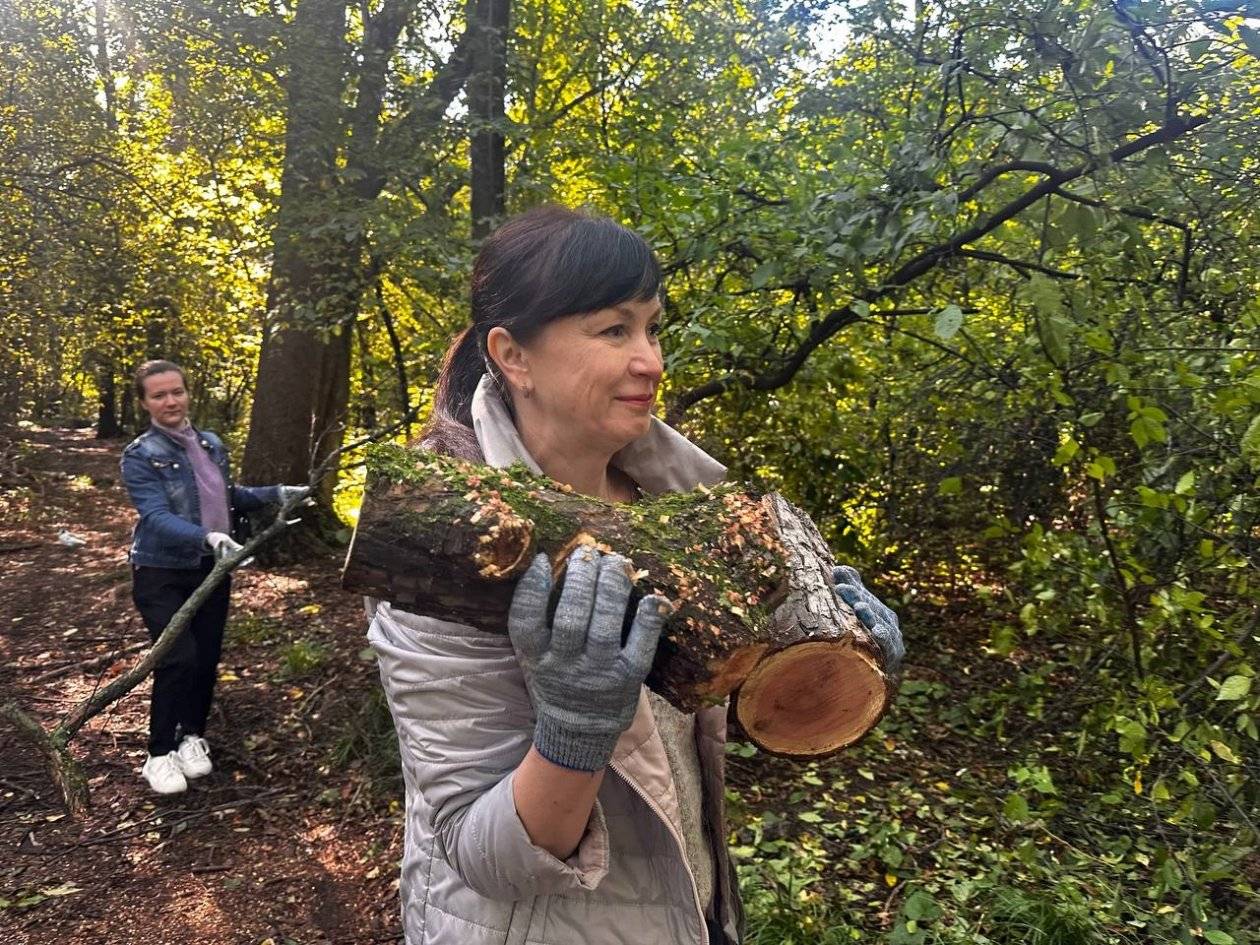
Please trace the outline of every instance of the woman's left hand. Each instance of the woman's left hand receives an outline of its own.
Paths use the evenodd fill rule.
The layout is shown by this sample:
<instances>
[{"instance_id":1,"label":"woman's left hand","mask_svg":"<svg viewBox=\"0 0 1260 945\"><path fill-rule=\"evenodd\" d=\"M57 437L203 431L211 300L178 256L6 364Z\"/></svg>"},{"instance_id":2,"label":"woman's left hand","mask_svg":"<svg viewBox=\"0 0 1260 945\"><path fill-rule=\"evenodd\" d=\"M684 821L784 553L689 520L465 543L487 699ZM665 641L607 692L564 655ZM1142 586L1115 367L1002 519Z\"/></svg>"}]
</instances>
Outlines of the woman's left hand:
<instances>
[{"instance_id":1,"label":"woman's left hand","mask_svg":"<svg viewBox=\"0 0 1260 945\"><path fill-rule=\"evenodd\" d=\"M897 615L864 586L858 571L848 566L839 566L834 569L833 580L837 595L848 604L879 646L884 656L886 672L893 676L899 671L905 650Z\"/></svg>"}]
</instances>

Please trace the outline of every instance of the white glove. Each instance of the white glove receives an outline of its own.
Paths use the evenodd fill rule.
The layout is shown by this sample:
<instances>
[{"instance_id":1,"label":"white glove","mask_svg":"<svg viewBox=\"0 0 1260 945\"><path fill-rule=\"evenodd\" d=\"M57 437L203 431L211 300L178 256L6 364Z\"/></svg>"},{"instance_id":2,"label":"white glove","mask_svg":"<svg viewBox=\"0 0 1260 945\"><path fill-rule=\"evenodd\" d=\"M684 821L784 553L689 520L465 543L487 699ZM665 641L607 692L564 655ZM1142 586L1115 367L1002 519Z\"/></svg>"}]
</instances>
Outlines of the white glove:
<instances>
[{"instance_id":1,"label":"white glove","mask_svg":"<svg viewBox=\"0 0 1260 945\"><path fill-rule=\"evenodd\" d=\"M279 493L279 497L281 504L287 504L291 501L296 502L309 496L311 490L309 486L303 485L298 486L284 485L278 486Z\"/></svg>"},{"instance_id":2,"label":"white glove","mask_svg":"<svg viewBox=\"0 0 1260 945\"><path fill-rule=\"evenodd\" d=\"M205 540L207 545L213 552L216 562L242 549L242 545L232 539L230 535L220 532L208 532Z\"/></svg>"}]
</instances>

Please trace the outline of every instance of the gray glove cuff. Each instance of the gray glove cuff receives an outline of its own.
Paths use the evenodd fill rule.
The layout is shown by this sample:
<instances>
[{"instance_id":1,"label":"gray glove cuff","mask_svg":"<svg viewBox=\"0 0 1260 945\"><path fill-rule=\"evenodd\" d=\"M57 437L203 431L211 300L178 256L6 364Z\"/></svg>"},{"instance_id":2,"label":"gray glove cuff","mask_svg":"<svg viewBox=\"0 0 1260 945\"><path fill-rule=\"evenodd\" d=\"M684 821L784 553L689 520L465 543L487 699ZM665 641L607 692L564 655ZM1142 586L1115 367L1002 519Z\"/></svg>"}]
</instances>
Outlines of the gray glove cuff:
<instances>
[{"instance_id":1,"label":"gray glove cuff","mask_svg":"<svg viewBox=\"0 0 1260 945\"><path fill-rule=\"evenodd\" d=\"M535 730L534 745L539 754L554 764L573 770L596 773L608 764L620 733L581 731L562 724L544 714L538 717Z\"/></svg>"}]
</instances>

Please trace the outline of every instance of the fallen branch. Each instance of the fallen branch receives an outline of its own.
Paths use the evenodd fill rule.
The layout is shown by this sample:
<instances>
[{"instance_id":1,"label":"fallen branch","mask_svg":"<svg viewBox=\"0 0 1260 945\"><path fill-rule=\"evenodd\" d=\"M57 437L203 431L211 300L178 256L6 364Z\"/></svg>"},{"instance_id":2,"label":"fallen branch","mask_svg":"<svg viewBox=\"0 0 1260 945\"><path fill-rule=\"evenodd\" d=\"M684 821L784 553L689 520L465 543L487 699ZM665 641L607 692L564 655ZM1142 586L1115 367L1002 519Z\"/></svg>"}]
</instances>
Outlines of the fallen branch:
<instances>
[{"instance_id":1,"label":"fallen branch","mask_svg":"<svg viewBox=\"0 0 1260 945\"><path fill-rule=\"evenodd\" d=\"M825 758L864 736L886 711L896 690L877 646L830 584L834 559L811 520L777 494L754 497L732 484L649 497L623 506L578 494L520 466L502 470L402 447L377 447L369 456L369 473L359 519L343 572L343 587L418 613L432 613L494 633L504 633L516 580L540 552L547 554L558 582L572 550L582 544L615 550L632 560L630 579L637 594L660 593L672 603L646 684L685 713L734 695L734 715L751 741L766 751L790 757Z\"/></svg>"},{"instance_id":2,"label":"fallen branch","mask_svg":"<svg viewBox=\"0 0 1260 945\"><path fill-rule=\"evenodd\" d=\"M210 572L170 620L158 639L136 665L72 709L62 721L49 731L12 701L1 709L18 727L43 757L51 777L61 794L67 810L73 816L79 816L90 804L87 779L77 761L69 750L69 743L86 723L133 689L148 676L185 630L200 607L229 573L253 555L257 549L295 521L288 518L302 499L293 499L283 504L272 522L237 551L218 559Z\"/></svg>"},{"instance_id":3,"label":"fallen branch","mask_svg":"<svg viewBox=\"0 0 1260 945\"><path fill-rule=\"evenodd\" d=\"M10 718L44 759L51 778L61 794L67 810L73 817L81 814L90 804L87 778L69 749L69 744L84 725L134 688L149 675L187 627L198 610L218 585L234 570L253 556L256 551L286 528L298 522L298 518L291 518L298 506L314 504L310 499L292 498L282 504L272 522L237 551L217 559L213 567L193 593L176 612L153 645L135 666L74 707L57 726L48 731L14 701L0 705L0 713ZM335 473L340 456L348 449L357 448L390 435L401 424L369 433L354 443L335 449L310 474L308 481L313 494L325 476ZM47 673L37 681L51 677Z\"/></svg>"},{"instance_id":4,"label":"fallen branch","mask_svg":"<svg viewBox=\"0 0 1260 945\"><path fill-rule=\"evenodd\" d=\"M8 553L38 548L42 544L39 542L29 542L16 544L0 546L0 553Z\"/></svg>"},{"instance_id":5,"label":"fallen branch","mask_svg":"<svg viewBox=\"0 0 1260 945\"><path fill-rule=\"evenodd\" d=\"M78 669L85 672L137 653L146 648L150 644L141 642L128 647L85 660L62 665L46 672L27 681L28 685L37 685L54 679Z\"/></svg>"}]
</instances>

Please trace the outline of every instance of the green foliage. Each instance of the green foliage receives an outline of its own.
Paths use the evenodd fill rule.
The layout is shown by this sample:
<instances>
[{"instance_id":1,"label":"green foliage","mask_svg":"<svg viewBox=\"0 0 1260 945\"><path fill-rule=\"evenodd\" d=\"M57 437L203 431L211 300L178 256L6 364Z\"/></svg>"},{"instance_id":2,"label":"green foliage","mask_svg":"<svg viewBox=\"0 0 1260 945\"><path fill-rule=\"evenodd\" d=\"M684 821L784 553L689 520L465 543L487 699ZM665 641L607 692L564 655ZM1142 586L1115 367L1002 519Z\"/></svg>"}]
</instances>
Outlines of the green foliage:
<instances>
[{"instance_id":1,"label":"green foliage","mask_svg":"<svg viewBox=\"0 0 1260 945\"><path fill-rule=\"evenodd\" d=\"M229 646L238 645L253 645L270 643L282 638L284 634L284 627L279 621L271 617L238 610L232 613L230 621L225 633L225 638Z\"/></svg>"},{"instance_id":2,"label":"green foliage","mask_svg":"<svg viewBox=\"0 0 1260 945\"><path fill-rule=\"evenodd\" d=\"M306 639L300 639L292 642L279 652L279 673L282 679L292 679L307 676L322 666L329 659L330 651L326 645Z\"/></svg>"},{"instance_id":3,"label":"green foliage","mask_svg":"<svg viewBox=\"0 0 1260 945\"><path fill-rule=\"evenodd\" d=\"M356 712L346 723L334 742L330 758L337 769L344 769L357 762L361 764L374 789L378 792L396 795L400 789L401 775L398 740L389 708L382 691L377 687L369 691ZM372 657L370 649L365 655Z\"/></svg>"},{"instance_id":4,"label":"green foliage","mask_svg":"<svg viewBox=\"0 0 1260 945\"><path fill-rule=\"evenodd\" d=\"M1260 70L1255 3L1148 2L722 3L700 0L531 3L515 3L506 111L508 208L554 199L589 203L633 224L657 246L665 269L667 391L683 429L755 486L780 490L807 509L833 545L902 616L911 647L899 705L869 740L829 765L785 769L735 751L734 843L755 941L1246 943L1255 924L1258 542L1260 531L1260 227ZM290 14L261 4L109 4L103 60L91 20L68 1L20 0L0 8L0 230L19 236L0 247L0 407L7 418L47 421L90 413L141 356L172 354L192 367L198 418L240 435L271 305L268 282L289 119L281 82L292 59ZM470 258L467 128L458 107L423 141L380 151L386 183L377 201L351 200L366 171L339 163L307 218L282 221L329 270L370 272L306 313L313 325L335 308L352 328L350 428L375 428L428 401L448 338L466 322ZM368 139L398 119L463 17L464 4L443 5L404 32L390 64L382 114L366 121ZM378 699L339 743L342 754L397 765L387 709ZM317 646L237 617L228 640L285 643L295 673L319 657ZM361 58L372 3L346 14L347 54ZM4 514L29 515L39 498L8 490ZM341 482L337 508L349 516L360 485L353 472Z\"/></svg>"}]
</instances>

